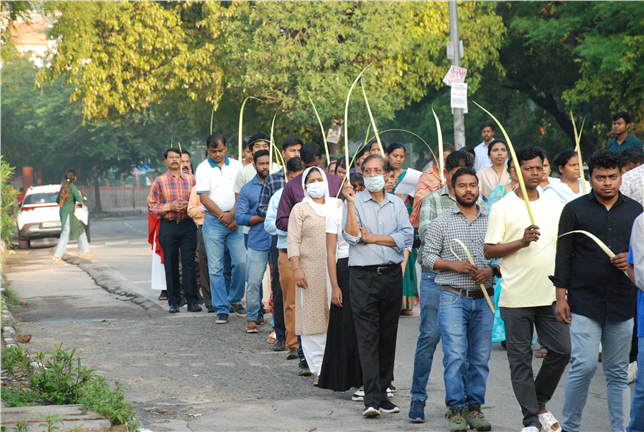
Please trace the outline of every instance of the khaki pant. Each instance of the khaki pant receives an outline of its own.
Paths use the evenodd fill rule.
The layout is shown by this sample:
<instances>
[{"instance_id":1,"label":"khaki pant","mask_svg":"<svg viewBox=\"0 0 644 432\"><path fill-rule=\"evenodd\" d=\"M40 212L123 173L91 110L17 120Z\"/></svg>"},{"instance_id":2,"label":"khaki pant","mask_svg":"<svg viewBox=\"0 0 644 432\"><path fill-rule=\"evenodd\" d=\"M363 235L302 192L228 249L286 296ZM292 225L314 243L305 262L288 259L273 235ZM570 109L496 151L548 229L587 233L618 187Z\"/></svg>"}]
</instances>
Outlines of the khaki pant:
<instances>
[{"instance_id":1,"label":"khaki pant","mask_svg":"<svg viewBox=\"0 0 644 432\"><path fill-rule=\"evenodd\" d=\"M299 348L299 346L295 332L295 286L294 273L286 252L280 251L279 254L278 264L280 276L280 283L282 288L284 311L284 317L286 332L286 348Z\"/></svg>"}]
</instances>

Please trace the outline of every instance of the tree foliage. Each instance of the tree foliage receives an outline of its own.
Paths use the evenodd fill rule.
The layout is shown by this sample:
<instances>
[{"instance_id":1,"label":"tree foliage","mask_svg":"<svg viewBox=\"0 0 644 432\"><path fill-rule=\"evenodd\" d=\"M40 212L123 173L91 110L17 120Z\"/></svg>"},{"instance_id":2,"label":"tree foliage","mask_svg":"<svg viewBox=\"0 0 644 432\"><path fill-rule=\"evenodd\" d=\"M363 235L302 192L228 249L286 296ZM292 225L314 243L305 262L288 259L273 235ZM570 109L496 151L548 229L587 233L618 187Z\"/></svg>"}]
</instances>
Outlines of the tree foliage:
<instances>
[{"instance_id":1,"label":"tree foliage","mask_svg":"<svg viewBox=\"0 0 644 432\"><path fill-rule=\"evenodd\" d=\"M268 123L277 107L286 121L313 130L317 127L308 97L312 96L325 122L341 118L345 98L352 81L367 64L373 65L364 79L375 114L381 118L393 118L395 112L422 98L429 88L437 88L449 65L444 53L449 30L447 4L443 2L95 2L89 4L63 1L59 8L59 16L52 32L58 43L51 67L40 73L40 83L50 83L62 76L74 89L70 100L82 101L84 117L109 119L181 98L192 100L208 114L224 92L224 106L237 106L249 94L265 101L256 113ZM501 20L494 12L492 5L481 2L465 2L460 6L461 32L467 51L473 53L463 61L469 69L470 88L476 89L480 82L480 71L487 67L498 68L498 54L504 30Z\"/></svg>"}]
</instances>

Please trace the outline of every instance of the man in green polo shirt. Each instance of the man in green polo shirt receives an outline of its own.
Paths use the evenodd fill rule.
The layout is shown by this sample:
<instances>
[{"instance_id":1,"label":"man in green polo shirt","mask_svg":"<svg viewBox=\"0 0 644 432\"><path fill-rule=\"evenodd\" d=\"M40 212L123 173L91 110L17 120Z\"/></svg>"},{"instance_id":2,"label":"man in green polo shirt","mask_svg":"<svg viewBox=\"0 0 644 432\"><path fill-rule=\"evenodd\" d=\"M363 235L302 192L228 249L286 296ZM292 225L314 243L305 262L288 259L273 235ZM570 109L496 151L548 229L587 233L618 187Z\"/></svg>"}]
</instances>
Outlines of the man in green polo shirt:
<instances>
[{"instance_id":1,"label":"man in green polo shirt","mask_svg":"<svg viewBox=\"0 0 644 432\"><path fill-rule=\"evenodd\" d=\"M618 112L612 116L612 130L616 137L607 143L607 149L620 153L625 150L630 148L635 149L644 155L644 143L639 139L629 133L630 123L631 122L629 114L625 112Z\"/></svg>"}]
</instances>

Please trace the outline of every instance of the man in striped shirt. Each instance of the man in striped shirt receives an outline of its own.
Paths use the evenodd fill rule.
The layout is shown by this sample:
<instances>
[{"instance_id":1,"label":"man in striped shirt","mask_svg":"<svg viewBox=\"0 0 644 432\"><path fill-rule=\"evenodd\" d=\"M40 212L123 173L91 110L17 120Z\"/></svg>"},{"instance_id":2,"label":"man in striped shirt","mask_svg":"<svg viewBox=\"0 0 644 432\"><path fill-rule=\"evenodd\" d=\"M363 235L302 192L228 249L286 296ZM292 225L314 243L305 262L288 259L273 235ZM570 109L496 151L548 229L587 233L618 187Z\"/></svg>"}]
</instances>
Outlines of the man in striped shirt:
<instances>
[{"instance_id":1,"label":"man in striped shirt","mask_svg":"<svg viewBox=\"0 0 644 432\"><path fill-rule=\"evenodd\" d=\"M197 229L195 223L186 213L191 189L195 184L194 176L181 172L181 154L179 150L171 148L165 152L164 157L168 171L155 179L153 183L147 200L149 212L155 214L160 218L159 239L163 254L170 313L178 313L181 296L181 290L179 272L179 252L181 252L183 279L183 287L189 312L200 312L196 281L195 255L197 244Z\"/></svg>"}]
</instances>

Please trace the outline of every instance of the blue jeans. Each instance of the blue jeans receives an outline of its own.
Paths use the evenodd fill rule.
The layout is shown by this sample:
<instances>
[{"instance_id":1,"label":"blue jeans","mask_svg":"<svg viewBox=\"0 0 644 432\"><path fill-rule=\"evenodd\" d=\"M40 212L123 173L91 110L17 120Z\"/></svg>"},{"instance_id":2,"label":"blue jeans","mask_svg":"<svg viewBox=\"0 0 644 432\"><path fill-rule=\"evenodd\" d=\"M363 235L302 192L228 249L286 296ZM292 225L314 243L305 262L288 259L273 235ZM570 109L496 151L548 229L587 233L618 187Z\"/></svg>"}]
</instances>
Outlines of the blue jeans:
<instances>
[{"instance_id":1,"label":"blue jeans","mask_svg":"<svg viewBox=\"0 0 644 432\"><path fill-rule=\"evenodd\" d=\"M489 372L488 362L491 354L491 341L494 316L485 299L470 299L445 291L440 291L439 324L444 356L444 379L446 391L445 403L448 408L455 406L463 407L469 404L484 404L485 399L486 383ZM465 361L469 362L464 382L463 377L463 369Z\"/></svg>"},{"instance_id":2,"label":"blue jeans","mask_svg":"<svg viewBox=\"0 0 644 432\"><path fill-rule=\"evenodd\" d=\"M229 303L240 304L245 292L246 251L243 239L243 227L239 227L235 230L231 231L210 213L206 212L204 220L203 233L208 260L211 287L212 303L216 313L229 315ZM231 256L232 272L230 291L227 293L224 277L224 246L228 247Z\"/></svg>"},{"instance_id":3,"label":"blue jeans","mask_svg":"<svg viewBox=\"0 0 644 432\"><path fill-rule=\"evenodd\" d=\"M257 319L262 301L262 282L267 266L270 250L259 251L248 248L246 256L246 282L247 286L246 291L246 308L248 315L248 319Z\"/></svg>"},{"instance_id":4,"label":"blue jeans","mask_svg":"<svg viewBox=\"0 0 644 432\"><path fill-rule=\"evenodd\" d=\"M602 342L603 356L602 364L607 383L607 401L612 430L621 432L625 430L624 419L624 407L628 405L630 395L627 374L633 327L633 319L621 322L609 322L601 323L584 316L572 313L570 328L572 365L569 370L565 386L565 395L561 427L567 431L576 432L580 430L582 412L587 399L590 382L597 368L599 343Z\"/></svg>"},{"instance_id":5,"label":"blue jeans","mask_svg":"<svg viewBox=\"0 0 644 432\"><path fill-rule=\"evenodd\" d=\"M628 432L644 432L644 337L639 336L638 339L638 344L639 346L637 364L638 362L638 373L635 382L635 388L632 401L631 402L631 420L628 428Z\"/></svg>"},{"instance_id":6,"label":"blue jeans","mask_svg":"<svg viewBox=\"0 0 644 432\"><path fill-rule=\"evenodd\" d=\"M440 291L439 286L435 283L436 273L432 272L424 271L421 276L420 285L420 305L421 309L420 318L419 334L414 361L414 365L411 390L410 392L411 400L425 402L428 397L426 389L433 361L434 354L438 343L440 339L440 333L438 323L438 316L440 296Z\"/></svg>"}]
</instances>

